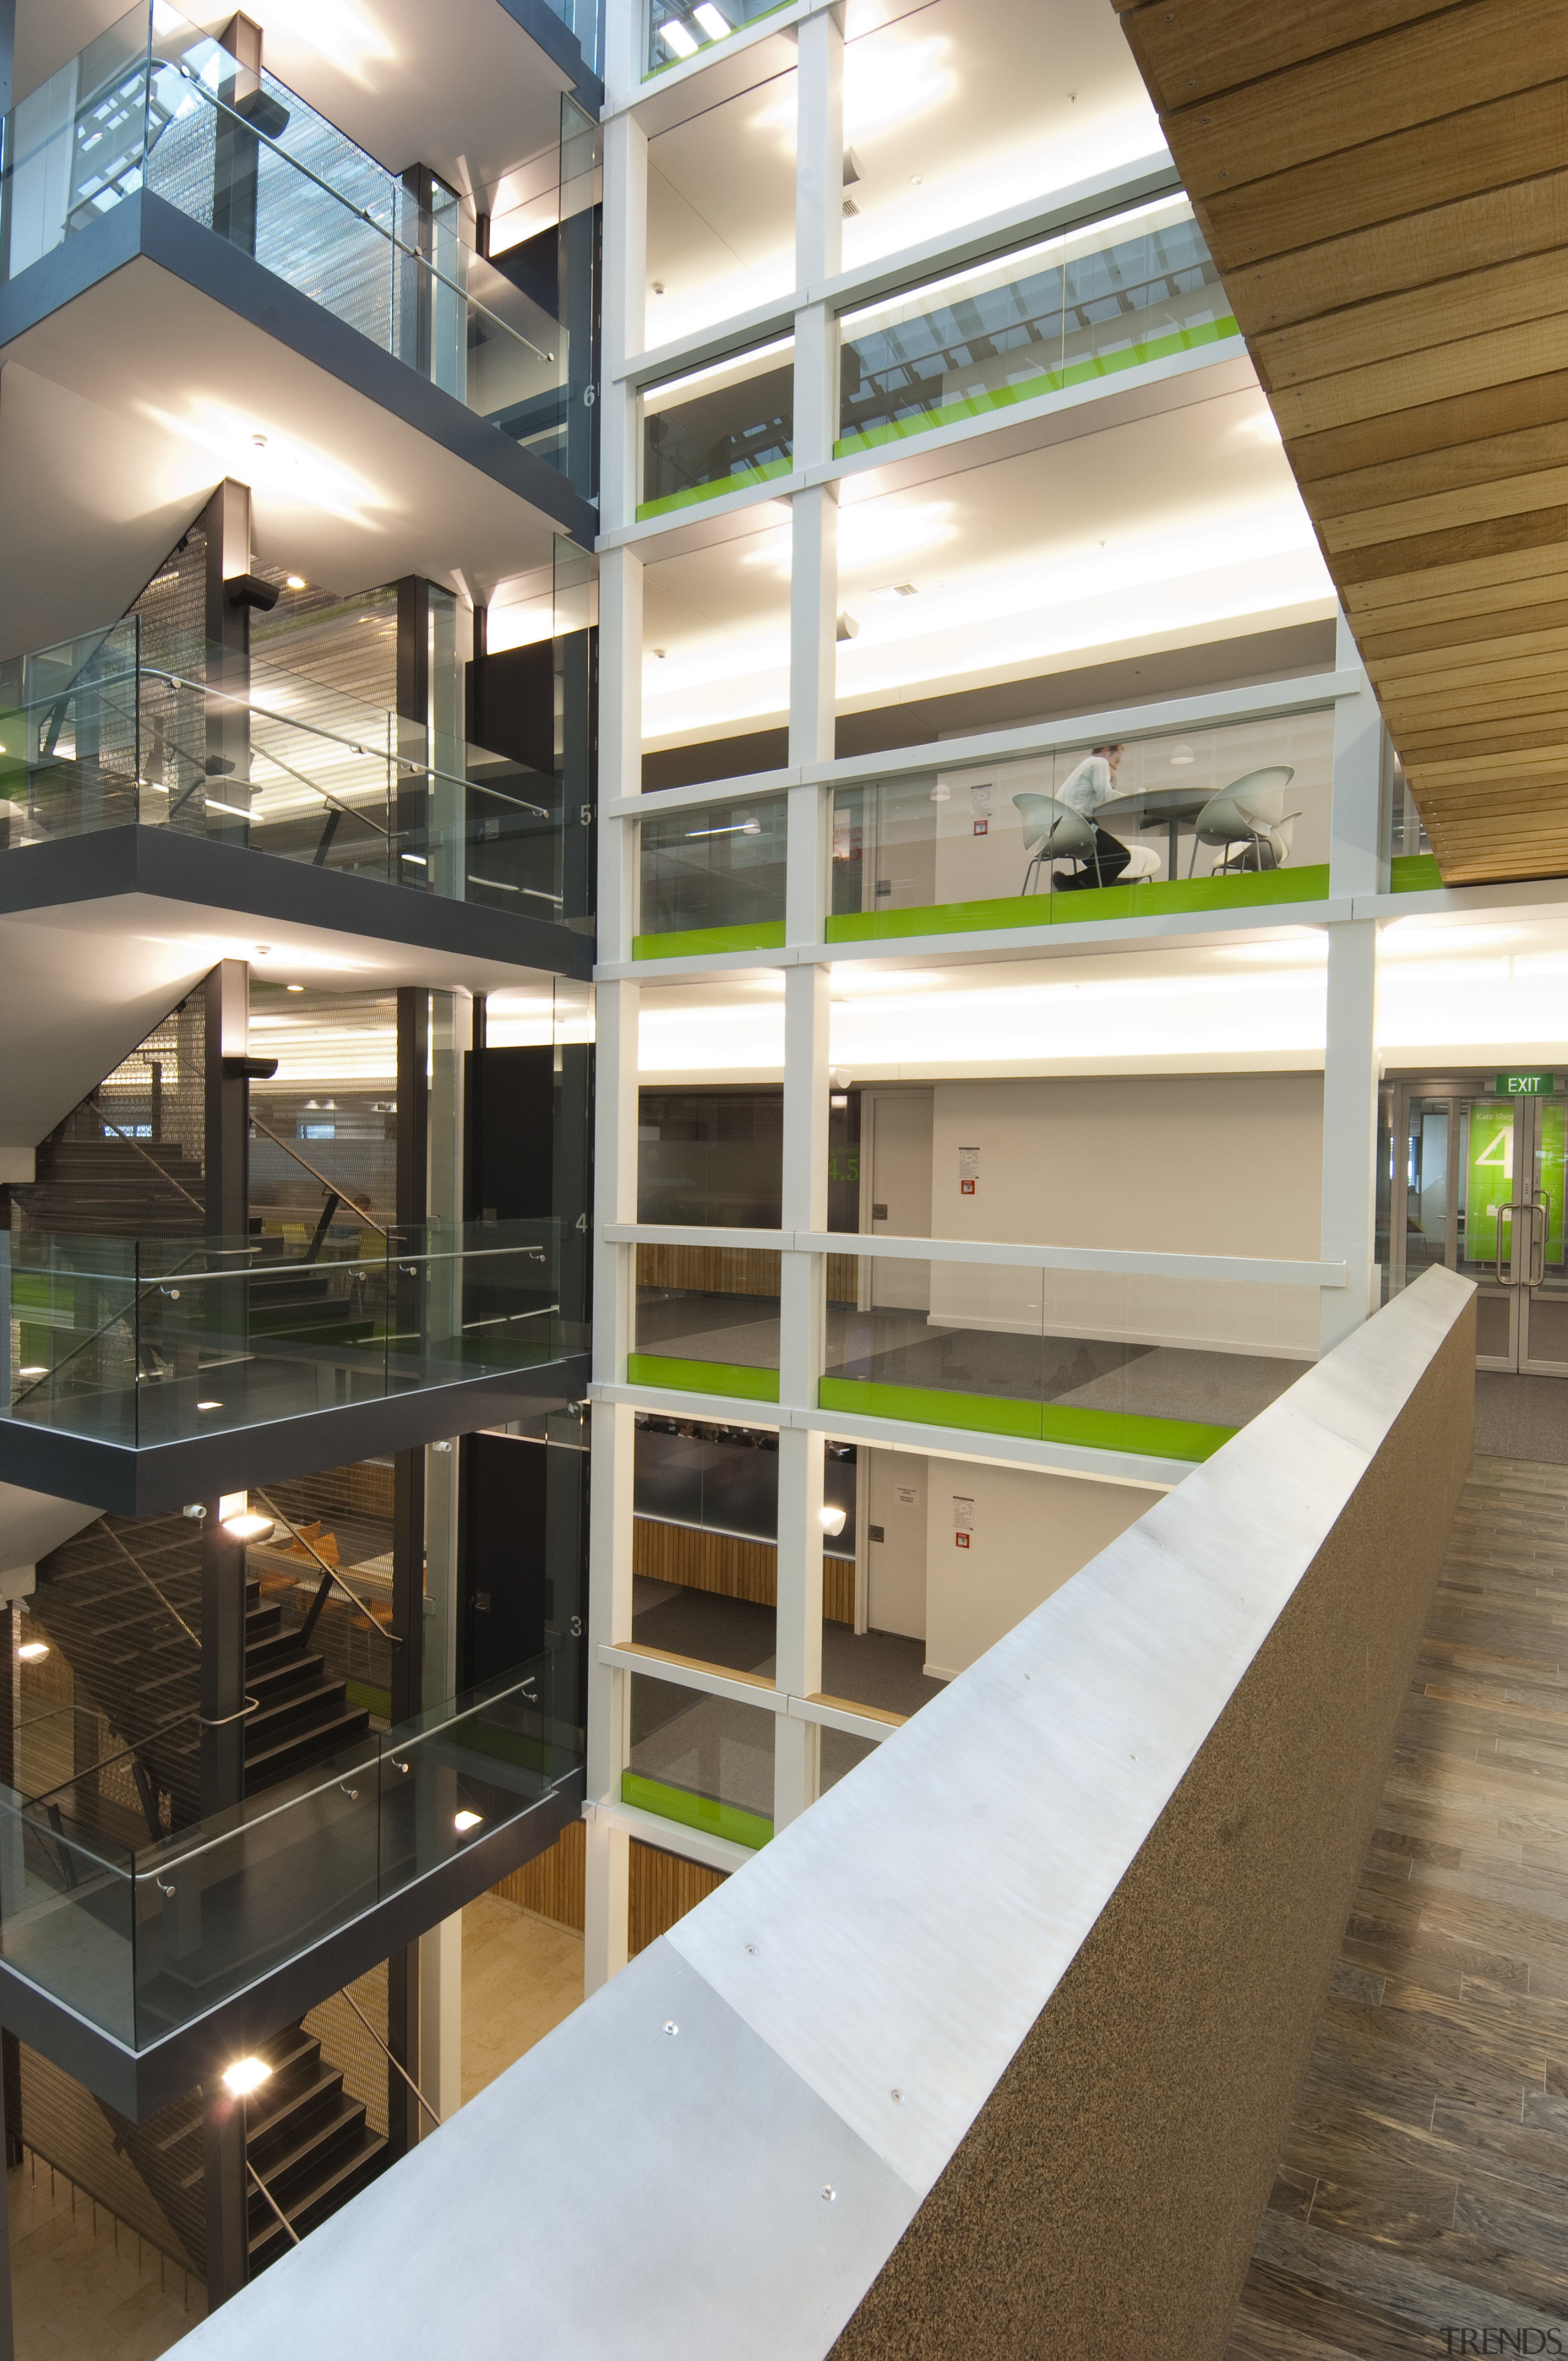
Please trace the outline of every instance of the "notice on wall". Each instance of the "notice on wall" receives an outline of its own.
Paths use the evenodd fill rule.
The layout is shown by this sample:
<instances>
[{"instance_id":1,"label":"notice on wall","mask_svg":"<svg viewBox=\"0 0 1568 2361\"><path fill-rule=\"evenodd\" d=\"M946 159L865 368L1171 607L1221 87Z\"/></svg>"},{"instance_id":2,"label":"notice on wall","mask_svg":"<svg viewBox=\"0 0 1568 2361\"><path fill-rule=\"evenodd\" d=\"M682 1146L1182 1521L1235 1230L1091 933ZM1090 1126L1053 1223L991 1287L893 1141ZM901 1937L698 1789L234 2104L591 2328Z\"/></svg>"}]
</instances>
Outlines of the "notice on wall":
<instances>
[{"instance_id":1,"label":"notice on wall","mask_svg":"<svg viewBox=\"0 0 1568 2361\"><path fill-rule=\"evenodd\" d=\"M954 1515L955 1546L966 1550L970 1547L974 1525L974 1500L972 1497L952 1496Z\"/></svg>"},{"instance_id":2,"label":"notice on wall","mask_svg":"<svg viewBox=\"0 0 1568 2361\"><path fill-rule=\"evenodd\" d=\"M976 837L987 836L992 807L992 784L988 781L970 785L972 834Z\"/></svg>"},{"instance_id":3,"label":"notice on wall","mask_svg":"<svg viewBox=\"0 0 1568 2361\"><path fill-rule=\"evenodd\" d=\"M895 1487L895 1496L899 1506L914 1508L918 1506L918 1496L916 1487L910 1485L900 1485Z\"/></svg>"},{"instance_id":4,"label":"notice on wall","mask_svg":"<svg viewBox=\"0 0 1568 2361\"><path fill-rule=\"evenodd\" d=\"M971 1196L975 1194L979 1173L980 1148L961 1146L958 1149L959 1190L961 1194Z\"/></svg>"}]
</instances>

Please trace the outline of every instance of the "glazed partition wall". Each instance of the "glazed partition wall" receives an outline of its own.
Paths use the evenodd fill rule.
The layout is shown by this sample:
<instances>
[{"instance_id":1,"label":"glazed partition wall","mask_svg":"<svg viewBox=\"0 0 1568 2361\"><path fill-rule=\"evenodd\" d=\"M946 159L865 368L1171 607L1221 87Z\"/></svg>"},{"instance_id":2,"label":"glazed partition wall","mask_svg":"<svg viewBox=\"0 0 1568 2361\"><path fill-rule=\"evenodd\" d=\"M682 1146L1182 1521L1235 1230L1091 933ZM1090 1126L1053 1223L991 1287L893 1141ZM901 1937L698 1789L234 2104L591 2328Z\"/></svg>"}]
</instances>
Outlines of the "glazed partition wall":
<instances>
[{"instance_id":1,"label":"glazed partition wall","mask_svg":"<svg viewBox=\"0 0 1568 2361\"><path fill-rule=\"evenodd\" d=\"M1097 716L820 766L807 774L829 793L823 926L828 943L977 933L1323 901L1328 896L1337 701L1349 688L1339 675L1325 675ZM639 898L629 949L635 961L784 947L788 783L775 773L701 791L679 790L637 809Z\"/></svg>"},{"instance_id":2,"label":"glazed partition wall","mask_svg":"<svg viewBox=\"0 0 1568 2361\"><path fill-rule=\"evenodd\" d=\"M142 617L133 617L0 665L0 849L17 849L117 826L148 825L591 931L592 917L567 909L565 882L566 814L563 774L542 772L259 660L195 640L173 661L153 661Z\"/></svg>"},{"instance_id":3,"label":"glazed partition wall","mask_svg":"<svg viewBox=\"0 0 1568 2361\"><path fill-rule=\"evenodd\" d=\"M440 190L430 207L266 70L255 73L162 0L130 10L5 117L0 180L0 275L11 278L144 188L220 236L558 468L566 468L566 327L463 240L458 198Z\"/></svg>"},{"instance_id":4,"label":"glazed partition wall","mask_svg":"<svg viewBox=\"0 0 1568 2361\"><path fill-rule=\"evenodd\" d=\"M354 1746L251 1800L134 1852L70 1819L58 1805L0 1789L0 1939L7 1967L128 2048L142 2048L192 2021L540 1804L579 1767L577 1642L566 1636L498 1681L388 1731L369 1732Z\"/></svg>"},{"instance_id":5,"label":"glazed partition wall","mask_svg":"<svg viewBox=\"0 0 1568 2361\"><path fill-rule=\"evenodd\" d=\"M862 452L1211 345L1241 334L1188 199L1179 194L1065 232L841 314L841 401L835 457Z\"/></svg>"},{"instance_id":6,"label":"glazed partition wall","mask_svg":"<svg viewBox=\"0 0 1568 2361\"><path fill-rule=\"evenodd\" d=\"M554 1219L406 1227L390 1235L344 1222L330 1225L330 1206L313 1237L135 1241L32 1232L0 1235L0 1304L9 1353L5 1415L15 1422L136 1448L484 1377L522 1372L586 1347L587 1326L560 1313L560 1225Z\"/></svg>"},{"instance_id":7,"label":"glazed partition wall","mask_svg":"<svg viewBox=\"0 0 1568 2361\"><path fill-rule=\"evenodd\" d=\"M825 1289L820 1363L812 1385L814 1412L908 1423L1008 1436L1174 1464L1203 1461L1291 1384L1317 1358L1321 1295L1346 1287L1344 1264L950 1240L773 1232L705 1234L779 1255L821 1257ZM640 1286L626 1381L672 1393L758 1402L779 1401L781 1278L758 1279L751 1295ZM688 1245L701 1234L636 1224L606 1231L615 1245Z\"/></svg>"}]
</instances>

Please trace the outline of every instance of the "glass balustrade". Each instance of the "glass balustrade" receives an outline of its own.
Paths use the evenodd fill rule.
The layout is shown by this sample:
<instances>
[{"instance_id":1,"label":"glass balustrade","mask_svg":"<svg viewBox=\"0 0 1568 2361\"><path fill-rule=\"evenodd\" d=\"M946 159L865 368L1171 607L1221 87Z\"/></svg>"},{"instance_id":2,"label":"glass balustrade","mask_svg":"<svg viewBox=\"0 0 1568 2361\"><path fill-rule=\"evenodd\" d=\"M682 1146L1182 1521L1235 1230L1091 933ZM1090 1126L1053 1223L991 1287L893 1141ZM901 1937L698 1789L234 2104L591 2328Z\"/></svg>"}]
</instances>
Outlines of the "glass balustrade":
<instances>
[{"instance_id":1,"label":"glass balustrade","mask_svg":"<svg viewBox=\"0 0 1568 2361\"><path fill-rule=\"evenodd\" d=\"M833 803L830 942L958 933L1321 899L1328 892L1333 739L1332 708L1302 713L949 769L839 787Z\"/></svg>"},{"instance_id":2,"label":"glass balustrade","mask_svg":"<svg viewBox=\"0 0 1568 2361\"><path fill-rule=\"evenodd\" d=\"M757 1707L662 1679L652 1673L630 1675L630 1752L621 1777L622 1802L755 1850L773 1836L774 1714L771 1706ZM751 1675L762 1692L772 1695L773 1680ZM730 1672L729 1677L744 1686L748 1677Z\"/></svg>"},{"instance_id":3,"label":"glass balustrade","mask_svg":"<svg viewBox=\"0 0 1568 2361\"><path fill-rule=\"evenodd\" d=\"M565 1639L483 1689L450 1701L390 1731L369 1733L354 1747L243 1804L135 1852L75 1822L55 1803L0 1787L0 1941L8 1967L127 2047L138 2049L173 2032L527 1812L578 1767L576 1642Z\"/></svg>"},{"instance_id":4,"label":"glass balustrade","mask_svg":"<svg viewBox=\"0 0 1568 2361\"><path fill-rule=\"evenodd\" d=\"M793 463L794 412L794 338L790 335L646 389L641 397L643 447L642 495L635 513L643 520L728 493L751 488L788 473Z\"/></svg>"},{"instance_id":5,"label":"glass balustrade","mask_svg":"<svg viewBox=\"0 0 1568 2361\"><path fill-rule=\"evenodd\" d=\"M640 828L641 929L634 941L634 957L647 958L732 949L782 947L784 938L787 796L776 794L747 797L644 819Z\"/></svg>"},{"instance_id":6,"label":"glass balustrade","mask_svg":"<svg viewBox=\"0 0 1568 2361\"><path fill-rule=\"evenodd\" d=\"M722 0L722 6L714 0L650 0L646 21L646 56L644 77L680 62L785 5L787 0Z\"/></svg>"},{"instance_id":7,"label":"glass balustrade","mask_svg":"<svg viewBox=\"0 0 1568 2361\"><path fill-rule=\"evenodd\" d=\"M563 779L382 710L318 682L195 640L178 662L150 660L139 618L133 618L0 665L0 849L16 849L132 823L155 827L591 931L592 917L565 910Z\"/></svg>"},{"instance_id":8,"label":"glass balustrade","mask_svg":"<svg viewBox=\"0 0 1568 2361\"><path fill-rule=\"evenodd\" d=\"M313 1234L180 1243L0 1232L0 1299L10 1347L6 1416L14 1422L135 1449L539 1366L587 1347L587 1326L562 1316L559 1302L559 1224L553 1220L407 1227L387 1239L366 1226L353 1208L327 1208Z\"/></svg>"},{"instance_id":9,"label":"glass balustrade","mask_svg":"<svg viewBox=\"0 0 1568 2361\"><path fill-rule=\"evenodd\" d=\"M841 409L837 456L864 451L1238 335L1240 331L1188 200L1179 195L1076 229L841 315Z\"/></svg>"},{"instance_id":10,"label":"glass balustrade","mask_svg":"<svg viewBox=\"0 0 1568 2361\"><path fill-rule=\"evenodd\" d=\"M1316 1356L1320 1301L1317 1288L1283 1282L1133 1275L1082 1269L1039 1269L919 1257L861 1255L853 1305L828 1303L819 1404L825 1409L1181 1460L1202 1461L1295 1380Z\"/></svg>"},{"instance_id":11,"label":"glass balustrade","mask_svg":"<svg viewBox=\"0 0 1568 2361\"><path fill-rule=\"evenodd\" d=\"M130 10L5 117L0 170L0 274L10 280L143 188L219 236L565 473L568 369L565 325L462 240L459 200L441 190L430 207L270 73L247 71L213 38L159 0Z\"/></svg>"},{"instance_id":12,"label":"glass balustrade","mask_svg":"<svg viewBox=\"0 0 1568 2361\"><path fill-rule=\"evenodd\" d=\"M780 1258L776 1252L698 1249L690 1268L644 1264L640 1248L634 1345L628 1356L628 1382L762 1401L778 1400Z\"/></svg>"}]
</instances>

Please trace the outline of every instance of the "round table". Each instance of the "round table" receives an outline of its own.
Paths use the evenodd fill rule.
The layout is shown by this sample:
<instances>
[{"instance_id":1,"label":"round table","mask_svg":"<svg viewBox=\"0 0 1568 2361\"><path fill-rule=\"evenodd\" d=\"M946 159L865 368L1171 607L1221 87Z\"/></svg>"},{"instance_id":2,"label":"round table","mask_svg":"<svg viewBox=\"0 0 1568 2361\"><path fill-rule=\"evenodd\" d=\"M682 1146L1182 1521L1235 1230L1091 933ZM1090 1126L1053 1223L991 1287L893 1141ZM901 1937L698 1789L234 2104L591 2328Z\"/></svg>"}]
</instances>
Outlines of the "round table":
<instances>
[{"instance_id":1,"label":"round table","mask_svg":"<svg viewBox=\"0 0 1568 2361\"><path fill-rule=\"evenodd\" d=\"M1113 834L1116 820L1134 821L1141 832L1167 831L1168 850L1168 876L1174 881L1179 875L1179 834L1183 828L1191 829L1204 806L1212 798L1212 787L1193 785L1159 787L1117 796L1098 807L1091 817L1095 822L1108 826Z\"/></svg>"}]
</instances>

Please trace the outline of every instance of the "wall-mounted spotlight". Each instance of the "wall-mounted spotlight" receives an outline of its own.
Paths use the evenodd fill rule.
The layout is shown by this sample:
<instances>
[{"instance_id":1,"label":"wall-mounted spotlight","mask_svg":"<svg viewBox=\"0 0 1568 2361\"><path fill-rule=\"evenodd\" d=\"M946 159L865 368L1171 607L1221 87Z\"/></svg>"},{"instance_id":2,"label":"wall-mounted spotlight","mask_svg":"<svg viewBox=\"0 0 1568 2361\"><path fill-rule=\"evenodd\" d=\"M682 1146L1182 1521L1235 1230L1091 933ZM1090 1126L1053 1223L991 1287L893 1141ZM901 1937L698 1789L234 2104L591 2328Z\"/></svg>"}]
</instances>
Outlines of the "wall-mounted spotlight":
<instances>
[{"instance_id":1,"label":"wall-mounted spotlight","mask_svg":"<svg viewBox=\"0 0 1568 2361\"><path fill-rule=\"evenodd\" d=\"M824 1504L819 1512L821 1528L826 1536L836 1538L843 1532L847 1520L847 1511L843 1507L831 1504Z\"/></svg>"},{"instance_id":2,"label":"wall-mounted spotlight","mask_svg":"<svg viewBox=\"0 0 1568 2361\"><path fill-rule=\"evenodd\" d=\"M221 2079L225 2089L233 2098L242 2098L258 2089L270 2078L273 2069L268 2061L253 2054L236 2060L222 2072Z\"/></svg>"}]
</instances>

